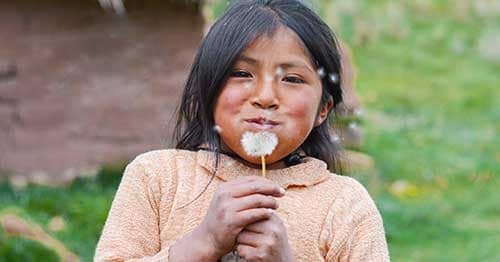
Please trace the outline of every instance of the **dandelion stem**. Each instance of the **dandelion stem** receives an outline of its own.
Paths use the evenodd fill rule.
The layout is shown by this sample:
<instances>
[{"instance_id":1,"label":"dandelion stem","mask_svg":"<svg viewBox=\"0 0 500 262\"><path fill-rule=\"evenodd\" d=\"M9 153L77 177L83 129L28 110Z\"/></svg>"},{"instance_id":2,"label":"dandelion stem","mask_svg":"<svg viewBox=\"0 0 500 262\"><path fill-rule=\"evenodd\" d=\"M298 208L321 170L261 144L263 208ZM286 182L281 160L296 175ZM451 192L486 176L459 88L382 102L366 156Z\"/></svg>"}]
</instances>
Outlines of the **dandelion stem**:
<instances>
[{"instance_id":1,"label":"dandelion stem","mask_svg":"<svg viewBox=\"0 0 500 262\"><path fill-rule=\"evenodd\" d=\"M263 155L261 155L262 171L262 176L265 177L266 177L266 167L265 156Z\"/></svg>"}]
</instances>

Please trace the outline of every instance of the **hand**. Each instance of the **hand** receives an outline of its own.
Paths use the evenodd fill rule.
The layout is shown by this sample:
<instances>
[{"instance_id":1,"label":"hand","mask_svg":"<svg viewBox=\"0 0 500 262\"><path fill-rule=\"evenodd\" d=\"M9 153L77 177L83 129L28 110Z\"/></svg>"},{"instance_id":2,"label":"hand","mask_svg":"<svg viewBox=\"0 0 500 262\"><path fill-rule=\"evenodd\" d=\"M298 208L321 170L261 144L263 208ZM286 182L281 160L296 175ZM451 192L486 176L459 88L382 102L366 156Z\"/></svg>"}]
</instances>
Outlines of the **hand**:
<instances>
[{"instance_id":1,"label":"hand","mask_svg":"<svg viewBox=\"0 0 500 262\"><path fill-rule=\"evenodd\" d=\"M292 249L289 244L286 232L286 229L281 219L273 212L270 218L247 226L237 237L237 248L238 254L249 262L254 261L295 261Z\"/></svg>"},{"instance_id":2,"label":"hand","mask_svg":"<svg viewBox=\"0 0 500 262\"><path fill-rule=\"evenodd\" d=\"M197 229L198 238L206 239L209 243L206 243L213 248L215 257L220 257L229 252L233 249L238 234L248 225L271 218L274 209L278 208L278 204L275 198L284 196L284 190L275 183L265 178L257 176L243 176L220 185L213 196L206 215L199 227Z\"/></svg>"}]
</instances>

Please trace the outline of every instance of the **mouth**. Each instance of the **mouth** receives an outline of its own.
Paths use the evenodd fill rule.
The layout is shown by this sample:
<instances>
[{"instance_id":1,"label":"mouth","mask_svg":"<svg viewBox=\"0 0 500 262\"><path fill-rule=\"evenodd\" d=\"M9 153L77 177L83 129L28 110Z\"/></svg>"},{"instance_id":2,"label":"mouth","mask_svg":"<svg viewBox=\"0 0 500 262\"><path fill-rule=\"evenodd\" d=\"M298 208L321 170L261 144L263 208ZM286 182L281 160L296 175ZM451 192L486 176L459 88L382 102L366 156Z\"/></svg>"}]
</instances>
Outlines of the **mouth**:
<instances>
[{"instance_id":1,"label":"mouth","mask_svg":"<svg viewBox=\"0 0 500 262\"><path fill-rule=\"evenodd\" d=\"M245 119L244 121L250 125L250 126L260 130L266 130L271 129L279 125L280 123L277 122L272 120L267 119L264 117L259 117L255 118Z\"/></svg>"}]
</instances>

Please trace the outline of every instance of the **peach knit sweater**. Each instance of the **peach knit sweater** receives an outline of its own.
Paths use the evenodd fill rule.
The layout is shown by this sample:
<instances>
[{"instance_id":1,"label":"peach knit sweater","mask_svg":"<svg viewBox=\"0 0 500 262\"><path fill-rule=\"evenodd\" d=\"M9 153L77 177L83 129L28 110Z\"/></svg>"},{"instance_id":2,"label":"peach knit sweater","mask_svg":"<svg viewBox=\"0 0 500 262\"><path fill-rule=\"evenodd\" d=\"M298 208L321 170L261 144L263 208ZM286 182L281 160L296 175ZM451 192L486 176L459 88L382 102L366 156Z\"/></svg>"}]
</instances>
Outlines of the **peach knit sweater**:
<instances>
[{"instance_id":1,"label":"peach knit sweater","mask_svg":"<svg viewBox=\"0 0 500 262\"><path fill-rule=\"evenodd\" d=\"M94 261L168 261L169 248L175 241L194 229L201 221L206 213L213 193L218 185L239 176L252 175L260 175L260 170L251 168L228 156L222 154L220 165L216 173L216 177L205 192L194 202L183 208L179 208L195 198L208 183L214 170L214 154L203 150L197 152L182 150L158 150L141 154L127 166L115 197L96 249ZM333 174L328 171L324 162L308 156L303 163L282 169L267 171L267 177L287 189L284 197L278 198L279 206L277 213L284 222L290 243L298 261L389 261L387 245L381 217L373 201L363 186L352 178Z\"/></svg>"}]
</instances>

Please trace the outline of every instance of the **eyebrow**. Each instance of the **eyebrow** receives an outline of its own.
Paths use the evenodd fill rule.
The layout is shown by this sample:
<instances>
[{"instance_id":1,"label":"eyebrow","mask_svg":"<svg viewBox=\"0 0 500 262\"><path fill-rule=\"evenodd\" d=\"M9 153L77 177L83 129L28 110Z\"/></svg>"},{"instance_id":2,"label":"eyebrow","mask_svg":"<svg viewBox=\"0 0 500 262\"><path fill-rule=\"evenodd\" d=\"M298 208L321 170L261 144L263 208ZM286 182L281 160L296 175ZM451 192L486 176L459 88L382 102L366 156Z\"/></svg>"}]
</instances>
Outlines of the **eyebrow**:
<instances>
[{"instance_id":1,"label":"eyebrow","mask_svg":"<svg viewBox=\"0 0 500 262\"><path fill-rule=\"evenodd\" d=\"M308 65L301 61L290 61L288 62L282 63L278 65L280 67L284 69L295 67L301 67L305 68L311 72L314 73L314 72ZM260 62L259 61L255 59L244 55L240 55L237 59L237 61L242 61L248 63L252 65L256 65Z\"/></svg>"}]
</instances>

